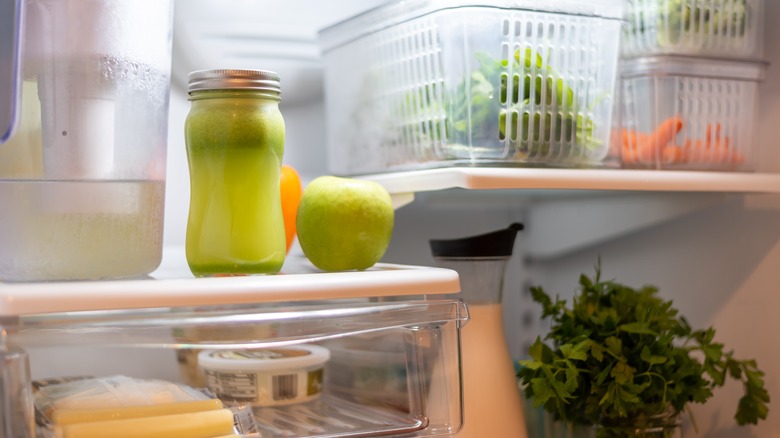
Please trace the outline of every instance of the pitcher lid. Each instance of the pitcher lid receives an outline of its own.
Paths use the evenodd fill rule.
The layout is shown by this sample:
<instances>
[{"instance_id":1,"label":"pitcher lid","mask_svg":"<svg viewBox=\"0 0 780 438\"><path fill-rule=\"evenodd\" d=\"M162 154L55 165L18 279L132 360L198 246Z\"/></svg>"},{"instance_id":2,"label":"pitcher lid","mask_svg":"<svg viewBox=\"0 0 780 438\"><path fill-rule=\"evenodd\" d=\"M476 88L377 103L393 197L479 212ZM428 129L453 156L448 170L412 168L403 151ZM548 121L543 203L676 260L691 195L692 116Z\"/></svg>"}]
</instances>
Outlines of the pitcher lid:
<instances>
[{"instance_id":1,"label":"pitcher lid","mask_svg":"<svg viewBox=\"0 0 780 438\"><path fill-rule=\"evenodd\" d=\"M434 257L507 257L512 255L514 243L517 233L525 227L520 223L513 223L507 228L474 236L455 239L443 240L430 240L429 242Z\"/></svg>"}]
</instances>

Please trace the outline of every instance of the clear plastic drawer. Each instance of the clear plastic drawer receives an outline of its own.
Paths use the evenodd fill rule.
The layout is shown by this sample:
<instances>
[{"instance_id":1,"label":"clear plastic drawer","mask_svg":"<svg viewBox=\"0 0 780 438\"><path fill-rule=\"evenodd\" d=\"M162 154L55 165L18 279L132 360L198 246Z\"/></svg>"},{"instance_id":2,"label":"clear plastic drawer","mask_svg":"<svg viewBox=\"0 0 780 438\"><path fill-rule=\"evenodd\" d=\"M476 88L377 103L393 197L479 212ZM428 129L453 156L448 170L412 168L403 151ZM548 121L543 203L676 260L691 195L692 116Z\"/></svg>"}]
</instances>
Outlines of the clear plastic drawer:
<instances>
[{"instance_id":1,"label":"clear plastic drawer","mask_svg":"<svg viewBox=\"0 0 780 438\"><path fill-rule=\"evenodd\" d=\"M0 428L8 438L59 437L71 426L114 431L122 436L156 436L147 430L165 430L171 435L187 430L187 414L171 414L171 393L148 395L136 388L158 379L219 401L221 409L231 409L236 431L247 437L294 437L447 436L459 430L462 421L459 331L469 318L463 301L438 296L458 291L457 274L450 270L396 265L378 265L370 271L330 275L307 268L302 272L276 276L209 279L179 278L98 282L0 284L4 348L0 353L3 364ZM297 352L308 349L327 354L303 374L285 369L276 373L242 363L223 374L221 384L215 384L213 364L205 365L203 355L223 351L228 358L271 357L280 352ZM133 399L133 405L106 409L74 397L62 404L51 403L40 394L63 394L62 385L108 379L111 392L121 392L115 381L131 381L130 389L116 397ZM108 364L113 355L130 352L126 363L98 374L85 357L67 362L68 352L81 349L98 350ZM176 379L168 379L162 369L159 376L144 363L154 355L178 370ZM191 300L196 306L153 307L152 303L172 303ZM63 353L49 363L38 363L49 349ZM88 310L74 310L89 295L96 304ZM66 369L67 374L42 374L41 370ZM102 289L105 299L93 295ZM48 302L31 303L48 296ZM135 303L125 299L136 294Z\"/></svg>"}]
</instances>

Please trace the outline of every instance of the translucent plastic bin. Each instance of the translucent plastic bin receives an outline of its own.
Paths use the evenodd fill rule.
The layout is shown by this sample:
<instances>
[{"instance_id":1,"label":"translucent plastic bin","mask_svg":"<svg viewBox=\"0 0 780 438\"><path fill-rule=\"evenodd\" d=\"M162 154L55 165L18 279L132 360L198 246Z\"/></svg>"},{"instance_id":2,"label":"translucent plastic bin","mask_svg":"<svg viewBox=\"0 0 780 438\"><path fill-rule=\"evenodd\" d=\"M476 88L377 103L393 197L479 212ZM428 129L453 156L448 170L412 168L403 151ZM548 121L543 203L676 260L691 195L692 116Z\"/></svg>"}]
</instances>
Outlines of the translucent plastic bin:
<instances>
[{"instance_id":1,"label":"translucent plastic bin","mask_svg":"<svg viewBox=\"0 0 780 438\"><path fill-rule=\"evenodd\" d=\"M623 167L657 169L742 171L755 171L756 155L756 125L758 118L759 83L764 79L766 65L762 63L673 56L659 56L627 61L622 64L619 97L616 114L616 128L613 132L612 152L620 155Z\"/></svg>"},{"instance_id":2,"label":"translucent plastic bin","mask_svg":"<svg viewBox=\"0 0 780 438\"><path fill-rule=\"evenodd\" d=\"M0 365L3 371L0 375L0 436L18 438L58 436L50 423L35 424L33 380L91 375L97 378L123 374L131 378L162 379L199 389L204 387L215 394L222 394L198 375L206 372L186 353L210 350L257 352L314 345L327 349L330 356L318 378L306 385L319 385L317 398L294 402L292 379L297 375L281 374L269 391L280 403L271 405L232 398L240 390L249 398L262 392L251 383L262 380L256 369L237 369L230 377L230 397L221 399L226 407L249 412L253 431L243 437L362 437L385 436L425 437L448 436L458 431L462 423L459 332L468 319L467 306L460 300L443 297L458 290L457 272L442 269L380 264L368 271L325 274L308 266L285 268L285 275L200 279L176 276L128 281L0 284ZM385 380L390 377L392 393L366 390ZM46 349L55 351L58 363L39 364ZM165 363L177 371L177 362L181 367L178 379L166 376ZM92 362L110 362L108 374L95 374L100 364ZM100 352L100 360L84 359L83 350ZM44 369L75 370L75 374L44 374ZM356 353L371 352L372 360L355 361ZM196 306L163 307L182 301L193 302ZM115 355L126 358L122 363L112 360Z\"/></svg>"},{"instance_id":3,"label":"translucent plastic bin","mask_svg":"<svg viewBox=\"0 0 780 438\"><path fill-rule=\"evenodd\" d=\"M607 153L623 0L577 1L436 1L414 0L390 3L319 32L325 63L325 92L329 169L336 174L358 174L431 167L483 165L597 166Z\"/></svg>"},{"instance_id":4,"label":"translucent plastic bin","mask_svg":"<svg viewBox=\"0 0 780 438\"><path fill-rule=\"evenodd\" d=\"M756 58L762 56L762 45L764 0L628 0L626 20L621 50L622 56L631 57L655 54L691 54L735 58Z\"/></svg>"}]
</instances>

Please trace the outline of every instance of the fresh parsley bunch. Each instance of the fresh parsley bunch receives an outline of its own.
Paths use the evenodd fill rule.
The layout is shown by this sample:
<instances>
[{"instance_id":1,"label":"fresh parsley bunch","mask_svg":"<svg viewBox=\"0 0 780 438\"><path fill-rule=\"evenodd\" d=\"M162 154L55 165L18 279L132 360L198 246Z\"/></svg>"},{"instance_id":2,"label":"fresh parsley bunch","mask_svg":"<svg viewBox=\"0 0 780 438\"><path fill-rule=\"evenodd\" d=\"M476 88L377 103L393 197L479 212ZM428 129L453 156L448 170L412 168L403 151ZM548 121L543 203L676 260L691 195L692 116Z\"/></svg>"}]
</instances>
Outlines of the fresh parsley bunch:
<instances>
[{"instance_id":1,"label":"fresh parsley bunch","mask_svg":"<svg viewBox=\"0 0 780 438\"><path fill-rule=\"evenodd\" d=\"M713 389L723 386L728 377L742 382L743 392L735 417L738 424L756 423L767 416L769 396L764 386L764 373L759 370L755 360L738 360L720 343L714 341L715 329L694 330L672 305L657 296L658 289L650 285L636 289L611 281L601 281L598 266L593 279L581 274L579 281L581 289L568 307L566 300L552 299L539 287L531 288L533 299L543 307L543 318L551 318L552 326L545 338L553 343L550 347L539 337L529 350L530 359L522 361L518 376L525 386L525 395L558 419L577 424L591 425L615 422L628 418L641 419L663 414L671 410L676 416L690 403L705 403L713 394Z\"/></svg>"}]
</instances>

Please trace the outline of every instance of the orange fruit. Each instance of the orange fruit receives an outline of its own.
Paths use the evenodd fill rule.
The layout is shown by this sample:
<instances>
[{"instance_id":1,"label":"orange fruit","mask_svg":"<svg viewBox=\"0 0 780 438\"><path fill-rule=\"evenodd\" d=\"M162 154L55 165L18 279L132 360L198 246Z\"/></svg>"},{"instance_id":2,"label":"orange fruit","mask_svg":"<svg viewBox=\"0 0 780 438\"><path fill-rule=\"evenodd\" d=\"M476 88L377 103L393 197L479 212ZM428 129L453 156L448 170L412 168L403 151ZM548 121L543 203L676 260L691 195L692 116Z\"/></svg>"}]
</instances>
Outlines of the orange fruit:
<instances>
[{"instance_id":1,"label":"orange fruit","mask_svg":"<svg viewBox=\"0 0 780 438\"><path fill-rule=\"evenodd\" d=\"M302 194L302 186L300 176L296 170L291 165L283 164L281 169L280 182L280 187L282 207L286 238L286 246L288 252L291 247L296 234L296 219L298 207Z\"/></svg>"}]
</instances>

